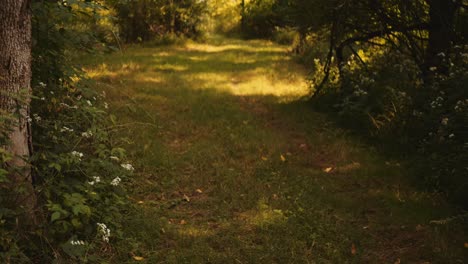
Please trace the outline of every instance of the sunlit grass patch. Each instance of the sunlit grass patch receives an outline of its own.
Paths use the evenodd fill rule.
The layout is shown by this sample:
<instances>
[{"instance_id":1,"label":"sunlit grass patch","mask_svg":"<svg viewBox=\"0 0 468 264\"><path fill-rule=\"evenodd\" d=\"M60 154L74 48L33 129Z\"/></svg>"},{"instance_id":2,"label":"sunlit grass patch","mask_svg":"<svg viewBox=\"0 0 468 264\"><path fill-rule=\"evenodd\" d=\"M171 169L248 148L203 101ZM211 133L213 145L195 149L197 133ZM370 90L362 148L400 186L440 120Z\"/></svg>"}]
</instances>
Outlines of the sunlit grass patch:
<instances>
[{"instance_id":1,"label":"sunlit grass patch","mask_svg":"<svg viewBox=\"0 0 468 264\"><path fill-rule=\"evenodd\" d=\"M147 83L156 91L161 88L165 88L165 81L173 84L172 75L177 74L178 81L184 89L192 90L205 89L212 89L219 92L245 96L256 95L270 95L280 98L297 98L308 94L308 86L305 80L305 72L300 66L295 64L288 55L285 47L264 44L253 46L248 42L241 42L237 44L218 45L190 43L183 47L178 46L158 48L129 48L123 54L117 53L111 56L111 64L103 63L91 68L87 66L87 71L90 77L103 79L135 81Z\"/></svg>"},{"instance_id":2,"label":"sunlit grass patch","mask_svg":"<svg viewBox=\"0 0 468 264\"><path fill-rule=\"evenodd\" d=\"M260 227L266 227L270 225L280 224L284 224L287 219L282 210L278 209L274 209L266 203L265 199L261 199L258 203L258 207L256 209L242 213L240 217L249 224Z\"/></svg>"}]
</instances>

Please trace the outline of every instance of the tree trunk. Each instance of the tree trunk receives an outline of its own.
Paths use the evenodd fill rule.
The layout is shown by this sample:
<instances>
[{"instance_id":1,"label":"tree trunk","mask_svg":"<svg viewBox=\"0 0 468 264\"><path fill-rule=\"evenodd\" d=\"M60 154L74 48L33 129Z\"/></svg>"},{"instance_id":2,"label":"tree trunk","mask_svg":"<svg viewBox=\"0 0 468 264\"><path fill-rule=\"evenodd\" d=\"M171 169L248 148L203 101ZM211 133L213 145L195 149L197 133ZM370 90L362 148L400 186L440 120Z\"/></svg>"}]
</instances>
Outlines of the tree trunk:
<instances>
[{"instance_id":1,"label":"tree trunk","mask_svg":"<svg viewBox=\"0 0 468 264\"><path fill-rule=\"evenodd\" d=\"M30 84L31 78L31 17L30 0L0 0L0 114L13 116L14 120L11 124L11 131L9 135L9 142L6 148L13 156L13 159L4 165L13 169L9 179L9 187L13 194L16 188L23 189L14 194L13 205L24 210L24 214L25 218L20 220L25 224L32 224L35 222L34 211L36 204L36 198L32 184L31 169L30 165L28 161L31 153L30 135L29 106L31 90Z\"/></svg>"}]
</instances>

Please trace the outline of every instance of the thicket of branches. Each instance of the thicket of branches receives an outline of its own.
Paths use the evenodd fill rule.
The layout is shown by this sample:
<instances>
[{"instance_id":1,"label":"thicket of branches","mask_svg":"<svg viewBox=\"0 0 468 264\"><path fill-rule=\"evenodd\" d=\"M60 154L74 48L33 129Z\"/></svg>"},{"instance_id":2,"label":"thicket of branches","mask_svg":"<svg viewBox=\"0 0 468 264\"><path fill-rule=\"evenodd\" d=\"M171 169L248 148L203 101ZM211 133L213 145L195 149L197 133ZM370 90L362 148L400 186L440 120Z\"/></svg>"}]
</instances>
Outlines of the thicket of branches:
<instances>
[{"instance_id":1,"label":"thicket of branches","mask_svg":"<svg viewBox=\"0 0 468 264\"><path fill-rule=\"evenodd\" d=\"M466 34L467 24L466 1L424 0L413 1L341 0L326 1L322 0L252 0L245 6L245 35L275 38L275 32L288 27L295 35L295 51L311 70L311 102L329 112L335 112L349 125L378 140L392 146L399 155L414 154L422 159L411 165L420 176L418 181L445 192L450 197L462 203L468 201L468 194L464 191L468 185L466 161L468 157L468 122L467 55Z\"/></svg>"}]
</instances>

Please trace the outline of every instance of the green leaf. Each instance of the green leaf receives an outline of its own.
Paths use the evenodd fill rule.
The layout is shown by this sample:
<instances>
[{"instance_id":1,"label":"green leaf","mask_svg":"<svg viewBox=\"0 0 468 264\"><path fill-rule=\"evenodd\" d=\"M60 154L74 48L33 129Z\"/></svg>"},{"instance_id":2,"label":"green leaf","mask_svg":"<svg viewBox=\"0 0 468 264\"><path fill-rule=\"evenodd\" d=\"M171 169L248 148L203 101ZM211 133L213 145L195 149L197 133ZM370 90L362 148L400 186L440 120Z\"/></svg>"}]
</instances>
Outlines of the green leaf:
<instances>
[{"instance_id":1,"label":"green leaf","mask_svg":"<svg viewBox=\"0 0 468 264\"><path fill-rule=\"evenodd\" d=\"M53 222L59 219L60 219L61 215L60 212L54 212L51 216L51 222Z\"/></svg>"},{"instance_id":2,"label":"green leaf","mask_svg":"<svg viewBox=\"0 0 468 264\"><path fill-rule=\"evenodd\" d=\"M58 171L60 172L61 170L61 165L57 163L50 163L49 166L49 168L54 168Z\"/></svg>"},{"instance_id":3,"label":"green leaf","mask_svg":"<svg viewBox=\"0 0 468 264\"><path fill-rule=\"evenodd\" d=\"M78 218L74 218L71 220L71 224L76 228L77 228L81 227L82 223L81 222Z\"/></svg>"}]
</instances>

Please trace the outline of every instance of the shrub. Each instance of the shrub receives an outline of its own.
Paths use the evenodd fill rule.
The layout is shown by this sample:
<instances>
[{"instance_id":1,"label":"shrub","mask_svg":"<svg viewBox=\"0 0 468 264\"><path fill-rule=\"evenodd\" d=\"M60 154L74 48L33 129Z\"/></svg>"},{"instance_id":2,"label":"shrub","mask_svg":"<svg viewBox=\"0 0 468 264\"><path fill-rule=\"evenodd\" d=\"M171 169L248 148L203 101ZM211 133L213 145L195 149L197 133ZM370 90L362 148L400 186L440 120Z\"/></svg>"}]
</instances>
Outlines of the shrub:
<instances>
[{"instance_id":1,"label":"shrub","mask_svg":"<svg viewBox=\"0 0 468 264\"><path fill-rule=\"evenodd\" d=\"M16 225L16 218L23 213L20 208L13 208L7 200L22 189L12 190L7 188L7 175L16 168L2 166L11 157L4 147L0 148L0 239L0 260L7 263L49 263L53 261L89 261L96 260L100 249L104 247L111 249L110 242L121 237L120 228L123 210L128 208L126 193L124 185L133 169L125 155L125 150L119 147L120 139L113 137L112 129L116 118L106 112L105 94L99 94L88 88L89 81L79 69L73 66L70 54L82 50L84 46L89 46L92 36L82 37L85 32L77 32L74 25L77 9L67 7L65 3L48 2L33 4L33 77L32 81L33 95L29 120L32 126L33 154L30 161L32 168L35 188L39 199L39 208L38 225L31 230L27 229L18 232L21 228ZM0 130L0 145L5 147L8 127L7 117L2 112Z\"/></svg>"}]
</instances>

